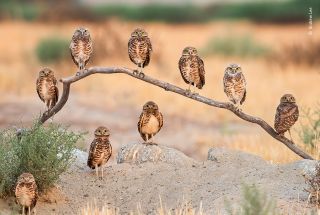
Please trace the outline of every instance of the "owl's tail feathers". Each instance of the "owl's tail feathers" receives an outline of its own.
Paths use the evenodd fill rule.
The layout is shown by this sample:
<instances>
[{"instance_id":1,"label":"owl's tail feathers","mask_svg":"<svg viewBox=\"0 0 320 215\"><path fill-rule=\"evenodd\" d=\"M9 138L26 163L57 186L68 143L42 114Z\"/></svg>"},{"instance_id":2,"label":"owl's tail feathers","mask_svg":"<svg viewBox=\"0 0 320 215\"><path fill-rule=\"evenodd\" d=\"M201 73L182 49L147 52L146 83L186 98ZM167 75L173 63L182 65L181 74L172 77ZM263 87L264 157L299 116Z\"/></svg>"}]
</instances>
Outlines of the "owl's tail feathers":
<instances>
[{"instance_id":1,"label":"owl's tail feathers","mask_svg":"<svg viewBox=\"0 0 320 215\"><path fill-rule=\"evenodd\" d=\"M95 169L95 164L94 166L91 158L89 158L87 162L87 166L92 169Z\"/></svg>"}]
</instances>

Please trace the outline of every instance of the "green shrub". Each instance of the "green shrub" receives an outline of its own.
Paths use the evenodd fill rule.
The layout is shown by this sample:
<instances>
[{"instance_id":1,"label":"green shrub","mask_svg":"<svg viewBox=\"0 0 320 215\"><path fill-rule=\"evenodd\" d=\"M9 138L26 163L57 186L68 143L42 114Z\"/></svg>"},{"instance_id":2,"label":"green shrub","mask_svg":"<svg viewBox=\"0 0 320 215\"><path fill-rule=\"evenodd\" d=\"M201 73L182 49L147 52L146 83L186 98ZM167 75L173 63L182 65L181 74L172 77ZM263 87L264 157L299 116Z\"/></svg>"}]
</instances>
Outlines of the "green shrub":
<instances>
[{"instance_id":1,"label":"green shrub","mask_svg":"<svg viewBox=\"0 0 320 215\"><path fill-rule=\"evenodd\" d=\"M242 201L238 210L235 210L231 207L230 202L226 202L226 209L228 214L233 215L273 215L278 214L276 210L276 205L275 201L272 200L267 197L267 195L259 190L256 185L251 185L253 186L247 185L246 184L242 186Z\"/></svg>"},{"instance_id":2,"label":"green shrub","mask_svg":"<svg viewBox=\"0 0 320 215\"><path fill-rule=\"evenodd\" d=\"M319 152L320 138L320 104L318 104L314 110L309 109L311 108L303 109L301 111L300 118L301 116L302 120L300 120L300 128L298 131L299 136L301 141L309 148L310 148L312 152L316 152L317 153ZM319 158L319 153L318 156Z\"/></svg>"},{"instance_id":3,"label":"green shrub","mask_svg":"<svg viewBox=\"0 0 320 215\"><path fill-rule=\"evenodd\" d=\"M204 55L213 55L215 54L227 56L254 57L262 56L267 54L270 50L266 47L253 40L253 38L249 36L241 36L237 37L233 36L226 36L228 37L223 37L213 38L209 40L205 47L204 47L199 51Z\"/></svg>"},{"instance_id":4,"label":"green shrub","mask_svg":"<svg viewBox=\"0 0 320 215\"><path fill-rule=\"evenodd\" d=\"M60 61L67 58L68 57L69 49L69 45L70 41L69 40L57 37L47 37L49 38L42 39L37 46L36 51L37 56L40 61L44 63L52 63Z\"/></svg>"},{"instance_id":5,"label":"green shrub","mask_svg":"<svg viewBox=\"0 0 320 215\"><path fill-rule=\"evenodd\" d=\"M61 174L66 170L73 160L74 156L75 143L81 138L81 134L76 134L58 125L50 124L45 127L35 123L32 127L25 130L20 137L17 137L15 129L0 131L0 195L5 196L12 194L13 189L17 178L22 172L29 172L33 174L36 180L40 192L50 188L58 179Z\"/></svg>"}]
</instances>

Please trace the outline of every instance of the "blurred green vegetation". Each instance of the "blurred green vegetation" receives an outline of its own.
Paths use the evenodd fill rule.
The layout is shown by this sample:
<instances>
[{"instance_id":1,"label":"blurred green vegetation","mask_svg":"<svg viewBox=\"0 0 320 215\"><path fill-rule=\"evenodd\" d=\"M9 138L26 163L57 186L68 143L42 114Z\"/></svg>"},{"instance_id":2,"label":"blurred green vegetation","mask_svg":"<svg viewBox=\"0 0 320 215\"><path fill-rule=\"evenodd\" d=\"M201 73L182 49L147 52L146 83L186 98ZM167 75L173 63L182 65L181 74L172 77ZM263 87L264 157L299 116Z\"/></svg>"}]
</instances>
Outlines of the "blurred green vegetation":
<instances>
[{"instance_id":1,"label":"blurred green vegetation","mask_svg":"<svg viewBox=\"0 0 320 215\"><path fill-rule=\"evenodd\" d=\"M280 23L293 22L308 22L308 17L309 7L313 7L313 17L316 18L320 16L320 1L309 1L294 0L289 1L277 2L250 2L231 4L214 4L206 7L202 7L191 5L167 5L151 4L140 6L112 5L114 6L107 5L93 8L95 14L101 17L117 16L127 20L150 21L182 22L202 22L214 19L247 19L258 22L276 22Z\"/></svg>"},{"instance_id":2,"label":"blurred green vegetation","mask_svg":"<svg viewBox=\"0 0 320 215\"><path fill-rule=\"evenodd\" d=\"M300 118L301 116L302 120L300 120L300 128L298 131L299 136L301 141L310 149L312 153L316 154L316 159L318 159L320 155L319 156L320 148L320 103L313 108L315 109L307 108L303 108L301 111Z\"/></svg>"},{"instance_id":3,"label":"blurred green vegetation","mask_svg":"<svg viewBox=\"0 0 320 215\"><path fill-rule=\"evenodd\" d=\"M66 39L56 36L50 36L50 37L42 39L38 44L36 48L36 54L39 60L43 63L53 63L61 61L67 57L68 56L70 40Z\"/></svg>"},{"instance_id":4,"label":"blurred green vegetation","mask_svg":"<svg viewBox=\"0 0 320 215\"><path fill-rule=\"evenodd\" d=\"M4 197L12 195L14 186L19 175L25 172L29 172L34 175L40 192L44 191L51 187L59 178L62 173L65 172L75 158L74 152L76 143L82 138L82 135L68 130L60 125L50 124L43 126L35 122L32 127L25 129L18 135L15 129L0 130L0 197Z\"/></svg>"},{"instance_id":5,"label":"blurred green vegetation","mask_svg":"<svg viewBox=\"0 0 320 215\"><path fill-rule=\"evenodd\" d=\"M51 19L55 20L68 19L66 20L79 19L90 21L96 21L115 16L126 20L145 21L160 21L181 23L184 22L203 22L215 19L247 19L258 22L290 23L299 22L309 22L309 8L312 7L312 15L314 20L320 17L320 1L312 0L294 0L282 1L242 2L230 4L218 3L205 6L197 6L192 4L170 5L161 4L129 5L122 4L116 5L102 5L89 7L86 5L82 5L74 1L69 1L65 2L60 0L53 4L48 5L50 1L42 1L41 5L31 1L28 4L21 0L11 1L0 0L0 13L2 17L23 19L30 20L38 19L45 20ZM67 4L69 6L62 6Z\"/></svg>"},{"instance_id":6,"label":"blurred green vegetation","mask_svg":"<svg viewBox=\"0 0 320 215\"><path fill-rule=\"evenodd\" d=\"M225 201L226 211L229 215L275 215L279 214L276 208L276 201L268 197L265 193L258 189L258 188L255 184L251 185L243 184L242 187L242 200L240 206L240 208L233 208L231 202L227 201Z\"/></svg>"},{"instance_id":7,"label":"blurred green vegetation","mask_svg":"<svg viewBox=\"0 0 320 215\"><path fill-rule=\"evenodd\" d=\"M271 50L267 47L262 44L261 44L256 41L250 36L249 35L243 36L239 36L235 35L233 36L221 37L213 38L210 40L208 42L200 51L201 54L206 56L218 54L219 55L229 56L250 57L266 56Z\"/></svg>"}]
</instances>

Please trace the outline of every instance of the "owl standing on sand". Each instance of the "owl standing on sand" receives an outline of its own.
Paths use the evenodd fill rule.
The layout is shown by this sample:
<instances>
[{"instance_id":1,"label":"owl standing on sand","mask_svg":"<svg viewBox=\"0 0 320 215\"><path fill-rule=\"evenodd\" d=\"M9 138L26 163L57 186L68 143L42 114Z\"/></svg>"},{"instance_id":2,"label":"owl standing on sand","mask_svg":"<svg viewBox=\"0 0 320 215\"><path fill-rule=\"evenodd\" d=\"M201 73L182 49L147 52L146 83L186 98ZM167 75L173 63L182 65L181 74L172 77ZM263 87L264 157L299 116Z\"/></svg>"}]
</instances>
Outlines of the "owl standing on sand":
<instances>
[{"instance_id":1,"label":"owl standing on sand","mask_svg":"<svg viewBox=\"0 0 320 215\"><path fill-rule=\"evenodd\" d=\"M284 136L284 134L287 130L289 132L291 140L292 140L290 129L295 123L298 119L299 115L299 110L297 104L296 106L296 101L292 94L286 94L282 96L280 100L280 104L278 106L276 111L274 127L276 131L279 135Z\"/></svg>"},{"instance_id":2,"label":"owl standing on sand","mask_svg":"<svg viewBox=\"0 0 320 215\"><path fill-rule=\"evenodd\" d=\"M103 170L104 166L108 161L110 158L112 154L112 147L109 140L110 132L106 127L102 126L101 126L96 129L94 133L95 137L90 147L88 159L87 164L91 169L96 169L96 176L99 177L99 176L98 168L100 167L101 171L101 178L103 178Z\"/></svg>"},{"instance_id":3,"label":"owl standing on sand","mask_svg":"<svg viewBox=\"0 0 320 215\"><path fill-rule=\"evenodd\" d=\"M190 47L186 47L183 51L181 57L179 61L179 68L181 75L183 79L189 86L188 90L186 90L190 95L191 91L190 86L194 86L200 89L204 86L205 82L205 73L204 64L202 60L198 55L196 48Z\"/></svg>"},{"instance_id":4,"label":"owl standing on sand","mask_svg":"<svg viewBox=\"0 0 320 215\"><path fill-rule=\"evenodd\" d=\"M15 188L15 193L16 201L18 204L22 206L22 215L26 214L31 215L31 210L36 206L38 195L38 191L36 183L34 177L31 173L24 173L19 176Z\"/></svg>"},{"instance_id":5,"label":"owl standing on sand","mask_svg":"<svg viewBox=\"0 0 320 215\"><path fill-rule=\"evenodd\" d=\"M138 130L145 143L149 144L150 143L154 143L153 137L159 132L163 125L163 118L162 114L159 110L158 106L155 102L151 101L148 101L143 107L143 109L138 122Z\"/></svg>"},{"instance_id":6,"label":"owl standing on sand","mask_svg":"<svg viewBox=\"0 0 320 215\"><path fill-rule=\"evenodd\" d=\"M229 99L236 107L239 111L239 105L240 105L245 101L246 95L246 81L241 68L239 65L235 64L231 64L226 68L223 80L224 87L224 91Z\"/></svg>"},{"instance_id":7,"label":"owl standing on sand","mask_svg":"<svg viewBox=\"0 0 320 215\"><path fill-rule=\"evenodd\" d=\"M82 27L78 27L80 28L76 29L72 37L72 39L69 47L73 61L78 66L79 70L83 70L90 59L91 56L93 51L93 47L91 37L89 32L88 29Z\"/></svg>"},{"instance_id":8,"label":"owl standing on sand","mask_svg":"<svg viewBox=\"0 0 320 215\"><path fill-rule=\"evenodd\" d=\"M59 94L59 92L57 86L57 81L54 75L54 72L48 68L43 68L39 73L36 83L36 89L40 99L45 103L49 111L52 107L54 107L58 100Z\"/></svg>"},{"instance_id":9,"label":"owl standing on sand","mask_svg":"<svg viewBox=\"0 0 320 215\"><path fill-rule=\"evenodd\" d=\"M131 36L128 43L128 51L129 57L132 62L138 66L138 70L133 72L135 75L139 75L140 77L144 77L144 73L142 71L143 68L149 64L151 56L152 48L151 42L146 31L144 29L138 28L131 33Z\"/></svg>"}]
</instances>

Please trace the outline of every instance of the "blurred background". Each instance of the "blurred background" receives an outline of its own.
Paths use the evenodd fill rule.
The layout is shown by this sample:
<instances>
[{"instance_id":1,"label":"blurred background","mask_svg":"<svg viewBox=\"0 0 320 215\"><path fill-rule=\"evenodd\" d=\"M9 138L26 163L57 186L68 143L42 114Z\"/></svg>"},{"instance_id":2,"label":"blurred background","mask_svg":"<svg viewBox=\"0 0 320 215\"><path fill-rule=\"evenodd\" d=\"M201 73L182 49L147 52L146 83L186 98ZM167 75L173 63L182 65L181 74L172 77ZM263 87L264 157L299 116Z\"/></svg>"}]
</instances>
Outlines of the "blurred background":
<instances>
[{"instance_id":1,"label":"blurred background","mask_svg":"<svg viewBox=\"0 0 320 215\"><path fill-rule=\"evenodd\" d=\"M144 70L148 75L187 89L178 69L178 61L185 46L193 46L197 48L205 63L206 75L206 84L200 92L201 95L221 101L227 101L223 88L222 79L226 65L234 62L241 65L247 81L247 99L242 108L247 113L264 119L273 126L275 110L282 95L286 93L294 94L302 111L300 119L292 129L293 139L301 147L315 156L319 156L320 112L320 43L319 30L320 0L280 0L274 1L212 0L76 0L72 1L58 0L0 0L0 128L30 125L46 109L35 91L35 83L39 70L43 67L51 67L58 79L74 75L77 69L71 59L68 48L72 34L78 26L85 26L90 30L94 45L94 55L87 66L121 66L135 68L128 58L127 45L130 34L136 27L142 27L149 33L153 46L153 51L150 65ZM241 150L256 154L272 162L283 163L301 159L282 144L272 138L256 125L240 120L229 111L213 108L121 74L115 75L94 75L75 83L72 87L70 97L64 108L52 120L65 125L76 131L88 132L78 147L86 151L93 138L93 130L100 125L106 125L112 132L111 140L115 152L123 145L130 142L142 141L137 131L137 123L143 104L151 99L156 102L164 116L164 126L155 139L158 143L179 149L195 159L205 160L209 147L220 146ZM112 162L116 162L114 153ZM63 85L59 84L60 92Z\"/></svg>"}]
</instances>

